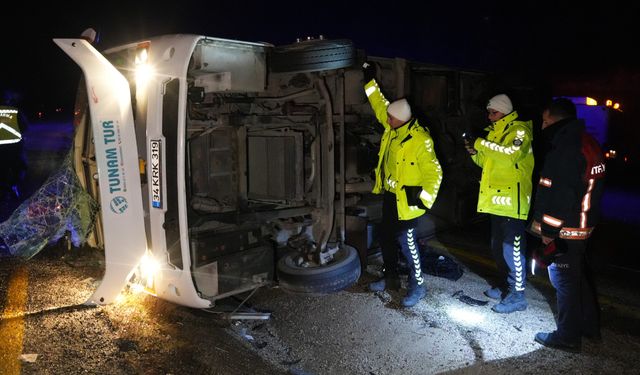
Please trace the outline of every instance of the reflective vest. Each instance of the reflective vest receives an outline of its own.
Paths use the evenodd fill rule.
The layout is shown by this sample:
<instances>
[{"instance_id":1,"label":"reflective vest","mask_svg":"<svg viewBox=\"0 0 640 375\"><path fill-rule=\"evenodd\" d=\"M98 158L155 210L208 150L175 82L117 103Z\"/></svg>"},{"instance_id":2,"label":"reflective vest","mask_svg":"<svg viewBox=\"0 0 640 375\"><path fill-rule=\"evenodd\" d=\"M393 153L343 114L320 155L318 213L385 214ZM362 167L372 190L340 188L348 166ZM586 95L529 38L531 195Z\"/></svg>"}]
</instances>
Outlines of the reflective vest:
<instances>
[{"instance_id":1,"label":"reflective vest","mask_svg":"<svg viewBox=\"0 0 640 375\"><path fill-rule=\"evenodd\" d=\"M16 143L21 141L22 136L18 120L18 109L14 107L6 106L0 106L0 145Z\"/></svg>"},{"instance_id":2,"label":"reflective vest","mask_svg":"<svg viewBox=\"0 0 640 375\"><path fill-rule=\"evenodd\" d=\"M384 126L379 153L379 159L375 172L376 180L372 193L379 194L387 190L396 194L398 219L403 220L409 220L422 215L427 211L417 206L409 206L407 199L407 191L404 187L421 187L419 198L425 207L431 208L435 201L442 179L442 170L434 150L433 141L427 129L419 125L415 118L401 127L394 129L388 124L387 108L389 103L381 92L376 81L372 80L364 86L366 94L378 121Z\"/></svg>"},{"instance_id":3,"label":"reflective vest","mask_svg":"<svg viewBox=\"0 0 640 375\"><path fill-rule=\"evenodd\" d=\"M518 113L514 111L492 124L489 128L489 132L486 138L477 138L474 144L477 154L472 156L473 161L482 168L482 173L477 210L480 212L526 220L529 212L532 189L532 175L534 164L534 158L532 148L532 121L517 121Z\"/></svg>"}]
</instances>

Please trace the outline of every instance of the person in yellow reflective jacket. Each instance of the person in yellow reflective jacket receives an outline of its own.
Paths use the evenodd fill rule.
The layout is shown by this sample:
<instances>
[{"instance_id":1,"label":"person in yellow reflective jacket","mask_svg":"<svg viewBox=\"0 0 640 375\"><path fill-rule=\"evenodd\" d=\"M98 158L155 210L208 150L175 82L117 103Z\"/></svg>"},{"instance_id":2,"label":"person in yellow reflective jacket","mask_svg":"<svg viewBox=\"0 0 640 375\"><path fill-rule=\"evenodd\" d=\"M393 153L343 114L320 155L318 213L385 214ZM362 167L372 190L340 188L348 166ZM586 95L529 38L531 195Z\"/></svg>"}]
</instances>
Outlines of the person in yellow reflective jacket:
<instances>
[{"instance_id":1,"label":"person in yellow reflective jacket","mask_svg":"<svg viewBox=\"0 0 640 375\"><path fill-rule=\"evenodd\" d=\"M508 95L500 94L491 98L487 106L488 118L492 123L486 138L469 139L465 140L465 145L473 160L482 170L477 211L490 214L492 231L491 238L492 252L502 279L497 285L484 292L488 297L502 300L491 309L499 313L508 313L525 310L528 304L525 297L526 269L525 265L526 239L525 227L530 205L532 189L532 175L534 164L532 148L532 121L520 121Z\"/></svg>"},{"instance_id":2,"label":"person in yellow reflective jacket","mask_svg":"<svg viewBox=\"0 0 640 375\"><path fill-rule=\"evenodd\" d=\"M370 291L381 291L387 288L398 289L400 283L397 270L398 256L398 242L409 267L408 286L407 293L402 302L404 307L411 307L426 295L416 234L417 219L433 206L442 180L442 170L435 153L433 141L428 130L419 124L417 119L412 116L411 109L406 99L401 99L391 103L383 95L375 79L375 68L371 63L365 62L363 69L365 80L365 92L377 119L384 127L379 153L379 159L375 172L376 180L373 190L374 194L383 194L383 214L381 236L381 245L385 270L383 279L369 284Z\"/></svg>"},{"instance_id":3,"label":"person in yellow reflective jacket","mask_svg":"<svg viewBox=\"0 0 640 375\"><path fill-rule=\"evenodd\" d=\"M22 113L17 106L17 93L10 90L4 90L3 103L0 107L0 159L3 164L3 172L0 176L0 194L4 194L5 190L13 192L18 199L20 196L18 185L26 168L26 164L23 157L23 133L26 126L26 122Z\"/></svg>"}]
</instances>

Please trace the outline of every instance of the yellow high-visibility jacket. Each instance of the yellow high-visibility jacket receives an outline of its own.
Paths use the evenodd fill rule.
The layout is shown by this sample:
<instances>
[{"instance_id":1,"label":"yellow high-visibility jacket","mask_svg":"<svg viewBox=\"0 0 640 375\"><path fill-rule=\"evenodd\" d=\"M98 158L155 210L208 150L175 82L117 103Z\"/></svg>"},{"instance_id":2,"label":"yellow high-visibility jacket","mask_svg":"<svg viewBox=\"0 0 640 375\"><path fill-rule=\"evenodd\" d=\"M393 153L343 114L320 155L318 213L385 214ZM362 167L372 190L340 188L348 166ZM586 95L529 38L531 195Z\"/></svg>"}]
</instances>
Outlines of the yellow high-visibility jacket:
<instances>
[{"instance_id":1,"label":"yellow high-visibility jacket","mask_svg":"<svg viewBox=\"0 0 640 375\"><path fill-rule=\"evenodd\" d=\"M15 143L19 142L22 138L21 130L18 119L19 112L17 108L9 106L0 106L0 145L7 144Z\"/></svg>"},{"instance_id":2,"label":"yellow high-visibility jacket","mask_svg":"<svg viewBox=\"0 0 640 375\"><path fill-rule=\"evenodd\" d=\"M529 212L532 189L532 175L534 164L534 158L531 144L532 140L532 122L517 120L518 114L514 111L492 124L489 128L489 132L486 138L478 138L473 144L478 153L472 156L473 161L482 168L482 173L477 210L480 212L526 220Z\"/></svg>"},{"instance_id":3,"label":"yellow high-visibility jacket","mask_svg":"<svg viewBox=\"0 0 640 375\"><path fill-rule=\"evenodd\" d=\"M415 205L409 205L407 198L407 192L413 194L414 189L418 189L420 201L427 208L431 208L435 201L442 179L442 169L434 151L433 141L427 129L419 125L417 120L413 119L401 127L393 130L388 123L387 109L389 102L382 94L375 80L372 80L365 85L365 92L378 121L383 125L385 130L381 138L378 164L375 170L376 180L372 193L379 194L386 190L395 193L397 202L398 218L402 220L409 220L423 215L426 210ZM394 165L389 165L391 160Z\"/></svg>"}]
</instances>

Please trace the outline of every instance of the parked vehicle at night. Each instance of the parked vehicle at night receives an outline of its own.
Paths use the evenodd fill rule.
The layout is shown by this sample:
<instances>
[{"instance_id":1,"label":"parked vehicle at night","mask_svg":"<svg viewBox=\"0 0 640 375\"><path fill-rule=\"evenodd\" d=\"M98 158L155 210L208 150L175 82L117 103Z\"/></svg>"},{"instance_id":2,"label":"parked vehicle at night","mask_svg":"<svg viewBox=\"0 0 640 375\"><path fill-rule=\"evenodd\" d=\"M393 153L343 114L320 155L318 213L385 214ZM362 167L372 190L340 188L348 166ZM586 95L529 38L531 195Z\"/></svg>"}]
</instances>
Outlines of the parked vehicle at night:
<instances>
[{"instance_id":1,"label":"parked vehicle at night","mask_svg":"<svg viewBox=\"0 0 640 375\"><path fill-rule=\"evenodd\" d=\"M191 35L164 35L99 52L83 39L58 39L54 40L82 69L84 76L76 100L75 169L84 187L102 206L90 243L105 249L106 265L104 279L88 303L110 303L131 280L158 297L191 307L209 307L218 300L277 280L281 287L297 293L328 293L342 290L357 281L368 250L375 245L376 224L381 216L381 197L370 194L381 131L364 93L360 64L366 52L355 49L349 40L310 39L282 46ZM486 73L407 61L402 58L366 57L378 66L378 77L389 98L408 97L431 131L445 176L436 203L423 224L425 237L446 225L461 225L475 217L479 172L465 153L461 134L485 123L484 104L490 93L490 76Z\"/></svg>"}]
</instances>

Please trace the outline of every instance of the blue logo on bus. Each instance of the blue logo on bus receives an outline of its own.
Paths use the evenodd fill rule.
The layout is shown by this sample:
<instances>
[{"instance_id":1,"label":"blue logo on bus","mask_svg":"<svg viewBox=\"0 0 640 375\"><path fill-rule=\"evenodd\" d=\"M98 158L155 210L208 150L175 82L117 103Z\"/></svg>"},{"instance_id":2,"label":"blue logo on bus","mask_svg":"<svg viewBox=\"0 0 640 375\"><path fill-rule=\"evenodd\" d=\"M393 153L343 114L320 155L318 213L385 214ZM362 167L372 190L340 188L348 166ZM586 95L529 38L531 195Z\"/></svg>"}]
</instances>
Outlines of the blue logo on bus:
<instances>
[{"instance_id":1,"label":"blue logo on bus","mask_svg":"<svg viewBox=\"0 0 640 375\"><path fill-rule=\"evenodd\" d=\"M125 212L128 207L128 204L126 198L122 196L117 196L112 199L110 203L110 207L111 211L117 214L121 214Z\"/></svg>"}]
</instances>

